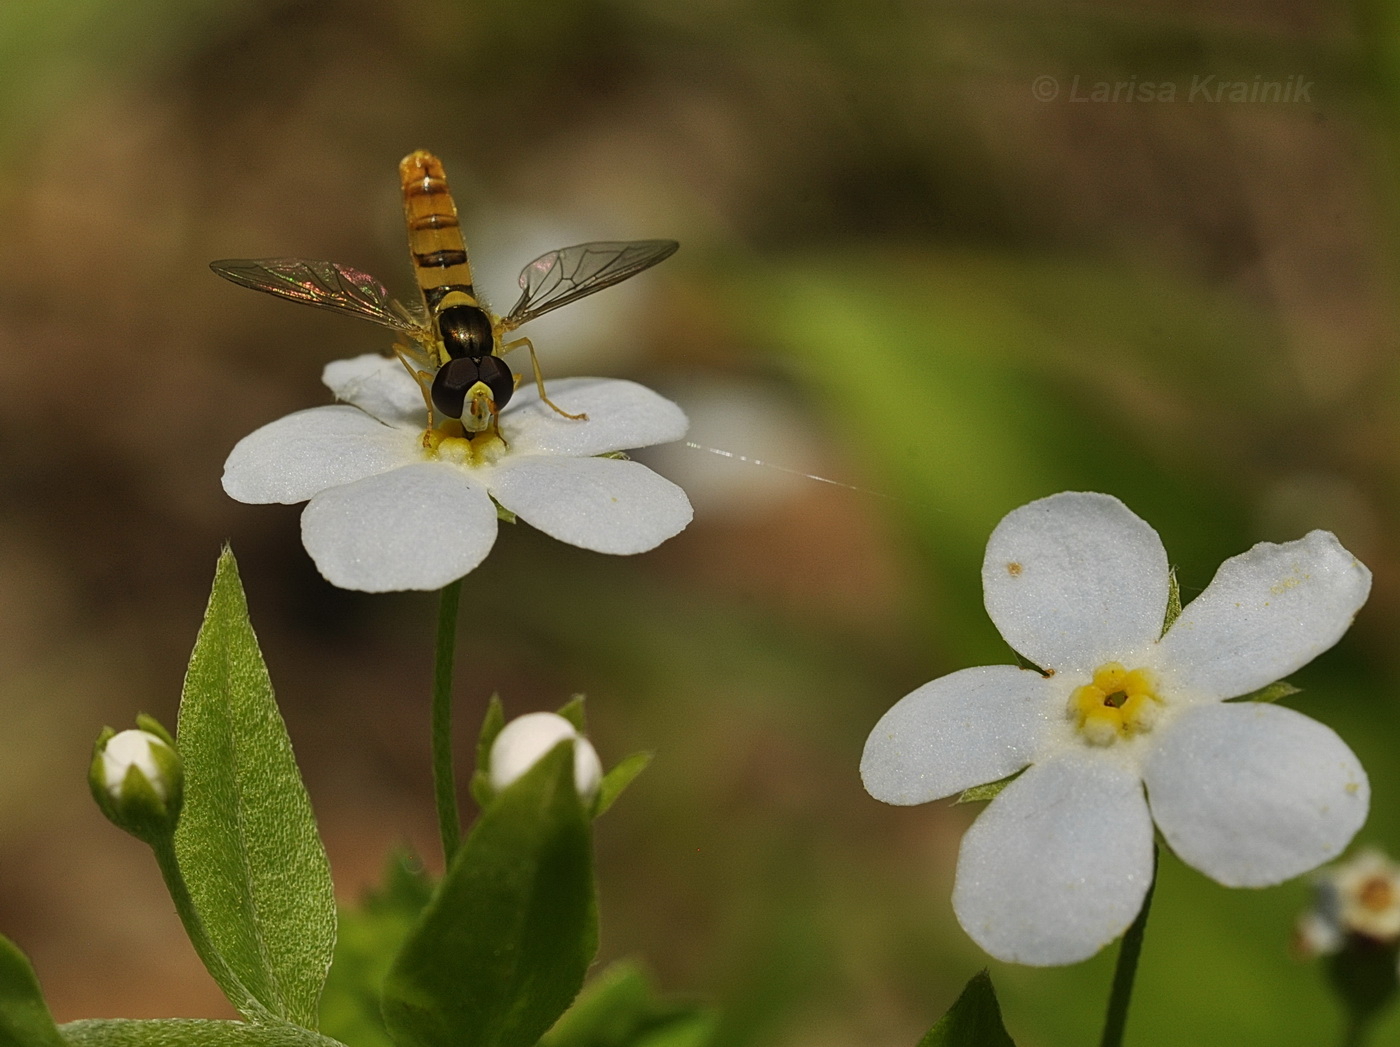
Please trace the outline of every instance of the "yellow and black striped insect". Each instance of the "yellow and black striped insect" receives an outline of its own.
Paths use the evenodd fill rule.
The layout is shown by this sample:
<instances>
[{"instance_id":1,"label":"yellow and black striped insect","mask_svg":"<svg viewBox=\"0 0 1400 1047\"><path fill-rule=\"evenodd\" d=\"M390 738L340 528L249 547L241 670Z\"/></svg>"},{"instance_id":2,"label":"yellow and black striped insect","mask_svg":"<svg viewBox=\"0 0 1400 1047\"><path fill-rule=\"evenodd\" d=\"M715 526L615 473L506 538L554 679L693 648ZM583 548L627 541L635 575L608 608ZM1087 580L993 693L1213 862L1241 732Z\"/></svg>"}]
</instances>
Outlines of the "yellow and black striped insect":
<instances>
[{"instance_id":1,"label":"yellow and black striped insect","mask_svg":"<svg viewBox=\"0 0 1400 1047\"><path fill-rule=\"evenodd\" d=\"M402 159L400 173L411 256L422 302L414 308L393 299L378 279L340 263L299 259L230 259L211 262L211 270L232 282L306 304L362 318L396 330L403 335L393 348L423 390L431 428L434 412L459 420L468 435L495 429L498 414L511 398L519 379L500 358L521 346L528 349L541 400L566 418L585 418L564 411L548 399L533 344L525 337L507 341L505 337L535 317L629 278L672 255L680 246L674 241L592 242L551 251L529 263L520 274L521 297L505 316L494 315L477 297L465 243L441 162L432 154L419 149Z\"/></svg>"}]
</instances>

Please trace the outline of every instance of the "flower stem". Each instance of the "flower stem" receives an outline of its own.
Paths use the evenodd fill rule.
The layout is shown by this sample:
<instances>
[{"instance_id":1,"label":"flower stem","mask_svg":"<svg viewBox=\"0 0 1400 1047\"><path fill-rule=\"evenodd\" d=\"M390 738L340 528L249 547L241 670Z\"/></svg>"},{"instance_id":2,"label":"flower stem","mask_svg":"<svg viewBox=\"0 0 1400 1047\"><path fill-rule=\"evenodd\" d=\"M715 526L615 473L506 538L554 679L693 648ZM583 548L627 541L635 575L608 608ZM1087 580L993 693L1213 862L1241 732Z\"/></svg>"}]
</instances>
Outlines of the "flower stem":
<instances>
[{"instance_id":1,"label":"flower stem","mask_svg":"<svg viewBox=\"0 0 1400 1047\"><path fill-rule=\"evenodd\" d=\"M461 583L460 578L443 588L440 595L431 718L433 772L436 804L445 864L450 864L460 842L460 823L457 803L452 746L451 704L456 635Z\"/></svg>"},{"instance_id":2,"label":"flower stem","mask_svg":"<svg viewBox=\"0 0 1400 1047\"><path fill-rule=\"evenodd\" d=\"M1158 862L1158 851L1154 841L1152 875L1140 911L1121 942L1100 1047L1121 1047L1143 938L1154 891Z\"/></svg>"},{"instance_id":3,"label":"flower stem","mask_svg":"<svg viewBox=\"0 0 1400 1047\"><path fill-rule=\"evenodd\" d=\"M272 1021L273 1017L230 967L211 939L194 903L177 861L172 835L167 835L152 844L157 862L180 919L197 954L212 977L238 1012L244 1017L253 1021Z\"/></svg>"}]
</instances>

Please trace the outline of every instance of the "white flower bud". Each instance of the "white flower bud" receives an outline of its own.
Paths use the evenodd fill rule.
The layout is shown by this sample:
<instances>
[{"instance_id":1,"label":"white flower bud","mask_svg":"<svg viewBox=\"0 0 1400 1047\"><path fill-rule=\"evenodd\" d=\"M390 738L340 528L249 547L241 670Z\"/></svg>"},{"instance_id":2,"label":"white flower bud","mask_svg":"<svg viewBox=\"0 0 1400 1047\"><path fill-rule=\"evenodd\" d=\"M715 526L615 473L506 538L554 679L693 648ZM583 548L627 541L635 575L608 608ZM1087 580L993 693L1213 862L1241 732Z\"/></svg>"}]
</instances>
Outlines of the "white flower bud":
<instances>
[{"instance_id":1,"label":"white flower bud","mask_svg":"<svg viewBox=\"0 0 1400 1047\"><path fill-rule=\"evenodd\" d=\"M586 738L582 737L568 720L556 713L536 712L519 717L504 726L492 745L489 760L491 787L499 792L520 778L545 755L566 739L574 739L574 782L579 795L589 801L596 795L602 778L602 767L596 752Z\"/></svg>"},{"instance_id":2,"label":"white flower bud","mask_svg":"<svg viewBox=\"0 0 1400 1047\"><path fill-rule=\"evenodd\" d=\"M106 817L121 828L148 843L167 839L174 832L183 802L183 767L172 738L158 722L143 715L137 721L141 728L116 732L105 728L96 741L88 777L93 797Z\"/></svg>"},{"instance_id":3,"label":"white flower bud","mask_svg":"<svg viewBox=\"0 0 1400 1047\"><path fill-rule=\"evenodd\" d=\"M102 754L103 781L113 801L121 802L122 788L130 768L134 766L147 779L156 795L163 801L169 800L170 784L158 763L154 751L157 747L169 753L171 748L155 734L139 729L127 729L110 738Z\"/></svg>"}]
</instances>

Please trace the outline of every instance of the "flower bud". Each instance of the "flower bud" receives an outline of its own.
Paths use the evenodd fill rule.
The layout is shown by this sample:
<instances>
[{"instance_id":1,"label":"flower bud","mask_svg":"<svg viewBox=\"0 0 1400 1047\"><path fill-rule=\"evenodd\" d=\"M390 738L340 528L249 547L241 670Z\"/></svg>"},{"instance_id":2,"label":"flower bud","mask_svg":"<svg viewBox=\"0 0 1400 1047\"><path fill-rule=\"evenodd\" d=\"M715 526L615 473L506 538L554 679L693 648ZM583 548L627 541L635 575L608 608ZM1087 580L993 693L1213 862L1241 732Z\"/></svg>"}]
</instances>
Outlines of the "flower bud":
<instances>
[{"instance_id":1,"label":"flower bud","mask_svg":"<svg viewBox=\"0 0 1400 1047\"><path fill-rule=\"evenodd\" d=\"M593 747L566 718L554 713L536 712L519 717L504 726L493 742L489 758L489 774L491 787L499 792L520 778L563 740L574 740L574 780L576 789L583 800L592 800L597 793L602 777L601 763Z\"/></svg>"},{"instance_id":2,"label":"flower bud","mask_svg":"<svg viewBox=\"0 0 1400 1047\"><path fill-rule=\"evenodd\" d=\"M89 773L89 782L94 798L106 817L119 827L149 844L173 834L183 799L183 767L171 736L153 719L142 715L138 720L139 728L116 732L106 727L96 741Z\"/></svg>"}]
</instances>

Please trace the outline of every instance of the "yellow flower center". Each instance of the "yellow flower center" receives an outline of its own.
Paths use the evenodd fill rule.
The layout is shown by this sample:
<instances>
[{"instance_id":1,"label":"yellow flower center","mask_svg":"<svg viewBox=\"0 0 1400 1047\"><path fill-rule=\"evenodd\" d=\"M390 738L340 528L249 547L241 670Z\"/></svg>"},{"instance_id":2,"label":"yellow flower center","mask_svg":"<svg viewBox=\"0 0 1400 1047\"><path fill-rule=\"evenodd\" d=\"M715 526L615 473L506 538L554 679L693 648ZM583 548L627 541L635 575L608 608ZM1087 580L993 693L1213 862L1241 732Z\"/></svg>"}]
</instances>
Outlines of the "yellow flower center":
<instances>
[{"instance_id":1,"label":"yellow flower center","mask_svg":"<svg viewBox=\"0 0 1400 1047\"><path fill-rule=\"evenodd\" d=\"M1162 700L1157 696L1155 676L1148 670L1141 668L1129 670L1118 662L1108 662L1095 669L1092 681L1075 689L1070 696L1067 712L1088 741L1097 745L1108 745L1123 737L1150 730L1157 718Z\"/></svg>"},{"instance_id":2,"label":"yellow flower center","mask_svg":"<svg viewBox=\"0 0 1400 1047\"><path fill-rule=\"evenodd\" d=\"M439 426L424 431L421 443L428 456L463 465L491 464L499 460L506 452L506 444L494 427L479 433L466 433L459 419L446 419Z\"/></svg>"}]
</instances>

